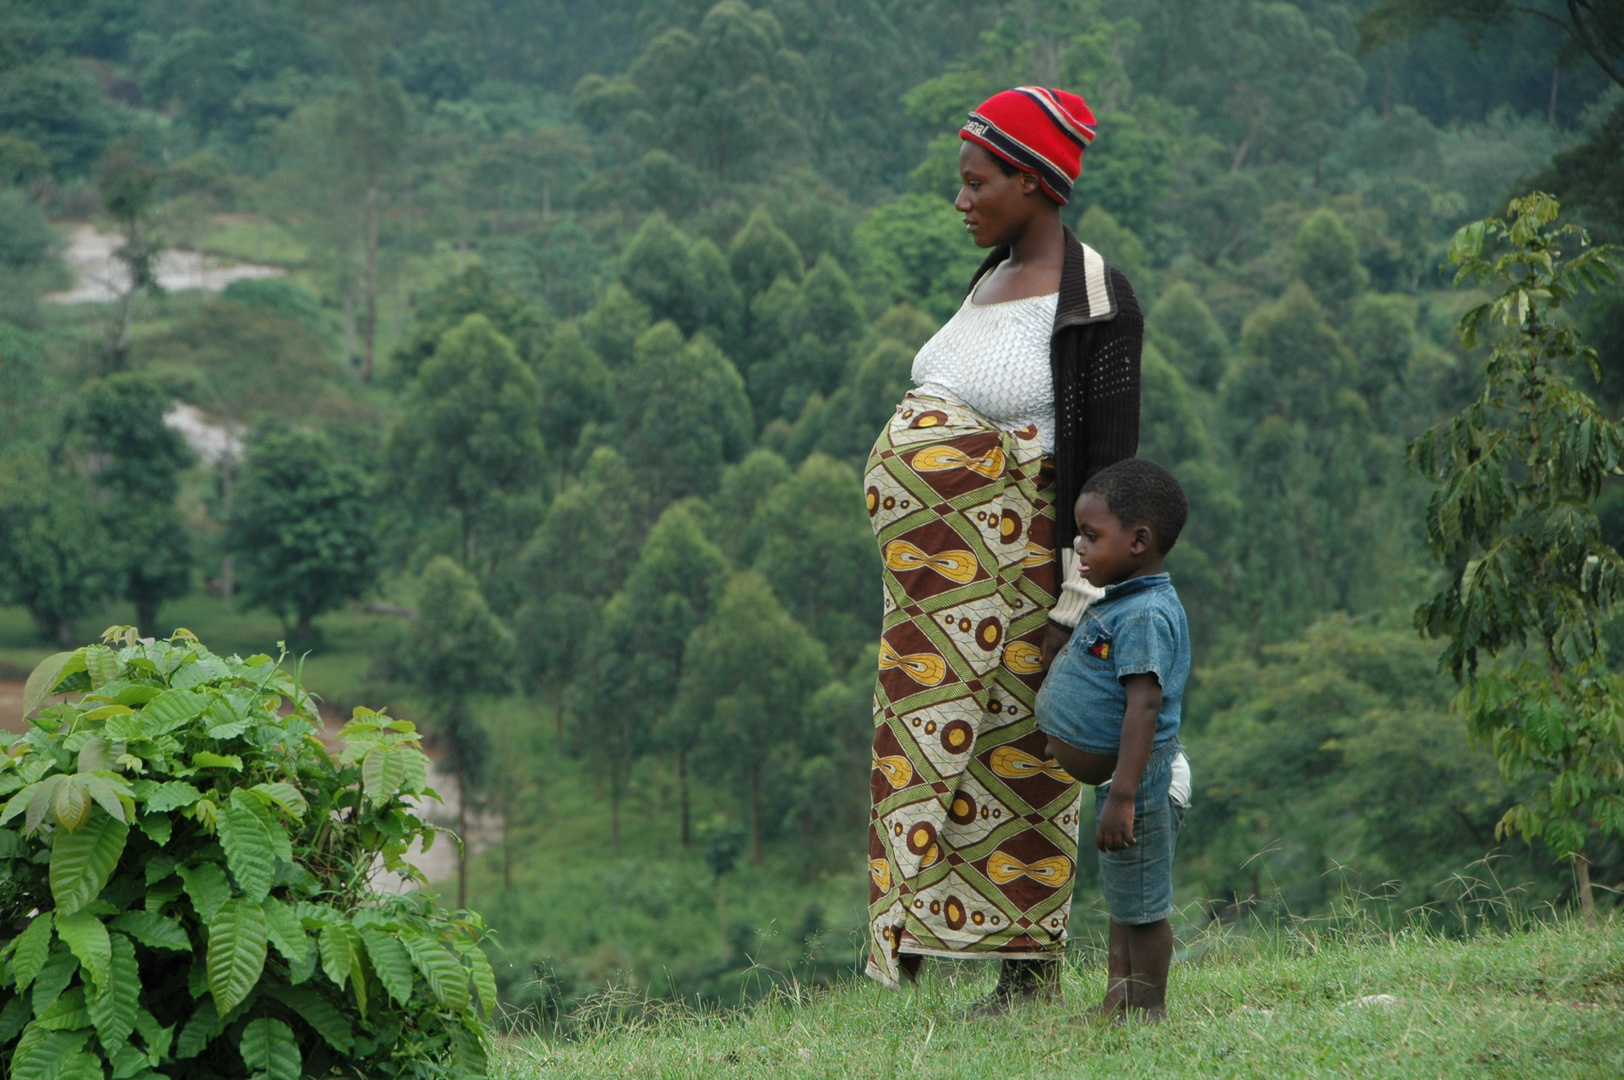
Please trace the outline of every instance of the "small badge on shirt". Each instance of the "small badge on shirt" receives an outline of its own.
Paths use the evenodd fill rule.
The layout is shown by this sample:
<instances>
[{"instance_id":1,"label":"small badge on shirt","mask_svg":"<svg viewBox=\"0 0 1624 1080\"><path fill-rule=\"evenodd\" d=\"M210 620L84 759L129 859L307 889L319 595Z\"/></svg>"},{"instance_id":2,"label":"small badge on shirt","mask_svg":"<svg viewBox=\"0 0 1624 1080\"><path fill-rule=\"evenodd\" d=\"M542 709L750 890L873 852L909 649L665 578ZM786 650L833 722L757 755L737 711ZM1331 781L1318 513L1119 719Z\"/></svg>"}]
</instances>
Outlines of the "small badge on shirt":
<instances>
[{"instance_id":1,"label":"small badge on shirt","mask_svg":"<svg viewBox=\"0 0 1624 1080\"><path fill-rule=\"evenodd\" d=\"M1107 634L1101 633L1085 646L1086 654L1101 660L1109 660L1112 649L1112 640Z\"/></svg>"}]
</instances>

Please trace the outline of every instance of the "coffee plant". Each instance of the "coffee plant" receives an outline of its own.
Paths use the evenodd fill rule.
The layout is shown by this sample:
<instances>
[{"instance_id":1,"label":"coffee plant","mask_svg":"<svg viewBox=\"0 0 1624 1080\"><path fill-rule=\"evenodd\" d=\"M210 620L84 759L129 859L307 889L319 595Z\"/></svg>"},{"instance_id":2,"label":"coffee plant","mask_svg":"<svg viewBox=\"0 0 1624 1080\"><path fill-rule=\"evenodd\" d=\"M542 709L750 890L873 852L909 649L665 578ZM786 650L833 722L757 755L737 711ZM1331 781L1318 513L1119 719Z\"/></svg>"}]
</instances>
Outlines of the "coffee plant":
<instances>
[{"instance_id":1,"label":"coffee plant","mask_svg":"<svg viewBox=\"0 0 1624 1080\"><path fill-rule=\"evenodd\" d=\"M437 911L424 896L382 894L369 883L381 870L423 880L403 857L414 840L429 845L436 831L414 815L408 796L428 796L425 757L412 724L359 708L332 750L318 736L319 717L297 677L268 656L218 657L185 630L166 641L141 640L132 628L113 628L99 644L50 657L28 679L24 704L27 733L0 737L0 1053L11 1080L283 1080L325 1076L437 1078L483 1076L495 984L477 915Z\"/></svg>"}]
</instances>

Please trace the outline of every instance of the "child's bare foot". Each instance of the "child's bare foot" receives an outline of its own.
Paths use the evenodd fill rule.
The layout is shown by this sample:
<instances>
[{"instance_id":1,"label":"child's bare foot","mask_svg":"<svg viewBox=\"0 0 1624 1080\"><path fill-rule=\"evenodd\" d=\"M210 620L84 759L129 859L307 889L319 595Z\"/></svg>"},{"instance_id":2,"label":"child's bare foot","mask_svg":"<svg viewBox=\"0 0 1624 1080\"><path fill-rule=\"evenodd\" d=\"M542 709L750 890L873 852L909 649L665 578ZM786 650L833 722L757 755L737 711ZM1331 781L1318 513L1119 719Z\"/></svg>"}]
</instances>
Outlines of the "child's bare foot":
<instances>
[{"instance_id":1,"label":"child's bare foot","mask_svg":"<svg viewBox=\"0 0 1624 1080\"><path fill-rule=\"evenodd\" d=\"M1148 1024L1157 1024L1167 1020L1167 1014L1165 1006L1160 1005L1147 1008L1140 1008L1124 1009L1121 1017L1125 1018L1131 1016L1136 1022Z\"/></svg>"}]
</instances>

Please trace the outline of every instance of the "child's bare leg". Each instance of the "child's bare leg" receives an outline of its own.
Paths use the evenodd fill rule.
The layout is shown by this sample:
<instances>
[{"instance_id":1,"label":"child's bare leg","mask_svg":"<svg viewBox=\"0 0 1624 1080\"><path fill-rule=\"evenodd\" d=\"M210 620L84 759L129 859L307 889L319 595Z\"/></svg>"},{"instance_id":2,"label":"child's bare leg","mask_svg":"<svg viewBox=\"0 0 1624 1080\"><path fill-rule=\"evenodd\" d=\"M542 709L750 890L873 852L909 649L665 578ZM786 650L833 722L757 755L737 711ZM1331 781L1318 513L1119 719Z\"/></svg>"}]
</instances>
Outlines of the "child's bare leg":
<instances>
[{"instance_id":1,"label":"child's bare leg","mask_svg":"<svg viewBox=\"0 0 1624 1080\"><path fill-rule=\"evenodd\" d=\"M1108 947L1108 980L1106 992L1100 1004L1090 1011L1098 1018L1109 1018L1121 1015L1127 1007L1127 984L1131 974L1130 927L1113 920L1110 924Z\"/></svg>"},{"instance_id":2,"label":"child's bare leg","mask_svg":"<svg viewBox=\"0 0 1624 1080\"><path fill-rule=\"evenodd\" d=\"M1126 1004L1128 1010L1148 1020L1157 1021L1166 1017L1165 1002L1169 970L1173 949L1173 933L1168 918L1155 923L1126 927L1129 944L1131 971L1128 982Z\"/></svg>"}]
</instances>

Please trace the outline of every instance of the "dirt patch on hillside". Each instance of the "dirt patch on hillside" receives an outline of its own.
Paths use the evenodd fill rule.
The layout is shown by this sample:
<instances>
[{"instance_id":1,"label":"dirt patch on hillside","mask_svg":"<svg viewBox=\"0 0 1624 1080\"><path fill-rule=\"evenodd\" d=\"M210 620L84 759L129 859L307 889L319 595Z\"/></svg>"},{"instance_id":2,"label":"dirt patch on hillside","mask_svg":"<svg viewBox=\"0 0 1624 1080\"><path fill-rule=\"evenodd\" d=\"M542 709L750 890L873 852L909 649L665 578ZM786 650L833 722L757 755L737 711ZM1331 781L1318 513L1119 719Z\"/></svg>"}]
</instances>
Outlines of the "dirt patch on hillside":
<instances>
[{"instance_id":1,"label":"dirt patch on hillside","mask_svg":"<svg viewBox=\"0 0 1624 1080\"><path fill-rule=\"evenodd\" d=\"M25 682L20 680L0 680L0 730L21 733L24 729L21 714Z\"/></svg>"}]
</instances>

